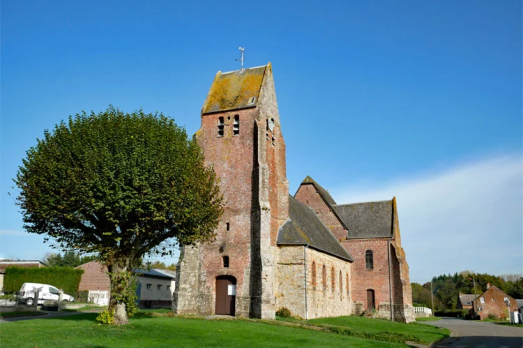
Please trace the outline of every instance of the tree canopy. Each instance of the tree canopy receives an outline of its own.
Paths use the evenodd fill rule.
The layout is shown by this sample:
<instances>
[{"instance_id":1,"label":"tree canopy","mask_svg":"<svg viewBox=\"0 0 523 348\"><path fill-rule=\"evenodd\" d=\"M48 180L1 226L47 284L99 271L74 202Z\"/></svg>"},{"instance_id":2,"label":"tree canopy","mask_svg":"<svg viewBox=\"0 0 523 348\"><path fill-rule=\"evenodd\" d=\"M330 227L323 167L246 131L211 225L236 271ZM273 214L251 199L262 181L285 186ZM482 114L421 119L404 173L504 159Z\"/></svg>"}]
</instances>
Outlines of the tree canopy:
<instances>
[{"instance_id":1,"label":"tree canopy","mask_svg":"<svg viewBox=\"0 0 523 348\"><path fill-rule=\"evenodd\" d=\"M14 180L20 190L17 202L22 210L25 228L28 232L46 235L46 240L53 239L56 247L86 253L97 253L113 275L127 273L140 264L143 256L153 251L162 255L168 255L174 245L189 245L212 239L222 211L222 199L213 168L204 166L204 156L195 139L189 139L184 128L178 127L172 119L160 114L145 114L141 109L129 115L111 107L99 114L82 112L57 125L53 131L44 131L44 139L38 139L36 146L30 148ZM118 297L130 280L123 281L112 279L112 298L117 300L110 309L121 302ZM114 283L123 283L115 288Z\"/></svg>"}]
</instances>

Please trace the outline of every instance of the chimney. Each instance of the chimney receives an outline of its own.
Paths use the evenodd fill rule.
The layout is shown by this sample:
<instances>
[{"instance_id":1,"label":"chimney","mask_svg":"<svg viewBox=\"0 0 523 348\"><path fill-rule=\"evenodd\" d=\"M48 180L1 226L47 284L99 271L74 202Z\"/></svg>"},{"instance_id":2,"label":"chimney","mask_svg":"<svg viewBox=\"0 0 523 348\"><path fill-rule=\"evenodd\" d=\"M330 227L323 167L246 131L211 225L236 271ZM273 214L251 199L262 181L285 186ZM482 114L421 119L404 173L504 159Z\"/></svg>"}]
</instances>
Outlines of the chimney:
<instances>
[{"instance_id":1,"label":"chimney","mask_svg":"<svg viewBox=\"0 0 523 348\"><path fill-rule=\"evenodd\" d=\"M488 281L486 287L487 285L487 289L488 289L492 286L491 285Z\"/></svg>"}]
</instances>

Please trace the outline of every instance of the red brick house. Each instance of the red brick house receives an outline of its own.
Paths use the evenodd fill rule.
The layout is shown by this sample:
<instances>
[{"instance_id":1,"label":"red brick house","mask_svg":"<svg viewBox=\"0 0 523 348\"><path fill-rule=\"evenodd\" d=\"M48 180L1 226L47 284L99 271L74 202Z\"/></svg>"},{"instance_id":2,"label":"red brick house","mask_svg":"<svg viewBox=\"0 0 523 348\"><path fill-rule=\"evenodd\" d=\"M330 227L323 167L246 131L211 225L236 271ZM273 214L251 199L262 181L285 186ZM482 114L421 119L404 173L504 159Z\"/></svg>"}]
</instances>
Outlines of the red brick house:
<instances>
[{"instance_id":1,"label":"red brick house","mask_svg":"<svg viewBox=\"0 0 523 348\"><path fill-rule=\"evenodd\" d=\"M87 291L91 290L106 291L110 291L110 281L107 267L101 263L97 261L92 261L76 267L84 270L81 279L79 286L79 291Z\"/></svg>"},{"instance_id":2,"label":"red brick house","mask_svg":"<svg viewBox=\"0 0 523 348\"><path fill-rule=\"evenodd\" d=\"M517 301L495 286L491 286L487 283L487 290L476 298L473 302L472 309L471 309L475 316L479 316L481 320L489 317L489 315L504 319L508 318L509 310L511 312L518 311L518 306Z\"/></svg>"},{"instance_id":3,"label":"red brick house","mask_svg":"<svg viewBox=\"0 0 523 348\"><path fill-rule=\"evenodd\" d=\"M311 207L354 259L352 270L352 298L356 305L355 310L356 314L362 311L376 312L378 317L410 322L414 320L412 302L412 294L409 277L409 271L401 241L396 200L347 204L338 205L327 191L311 178L307 176L298 189L295 195L296 199Z\"/></svg>"}]
</instances>

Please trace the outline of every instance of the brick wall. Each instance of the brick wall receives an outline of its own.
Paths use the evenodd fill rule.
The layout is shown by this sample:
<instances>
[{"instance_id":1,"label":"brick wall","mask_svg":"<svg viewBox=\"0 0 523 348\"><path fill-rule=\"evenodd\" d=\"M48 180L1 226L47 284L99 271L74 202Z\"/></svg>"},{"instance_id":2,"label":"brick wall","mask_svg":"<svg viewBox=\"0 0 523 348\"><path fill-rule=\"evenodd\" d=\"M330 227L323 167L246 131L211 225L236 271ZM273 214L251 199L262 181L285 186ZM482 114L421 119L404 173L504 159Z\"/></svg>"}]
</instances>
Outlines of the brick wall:
<instances>
[{"instance_id":1,"label":"brick wall","mask_svg":"<svg viewBox=\"0 0 523 348\"><path fill-rule=\"evenodd\" d=\"M320 195L313 184L301 184L296 193L295 198L299 201L313 209L322 221L331 231L338 240L343 239L347 237L347 231L340 222L339 220L332 210L325 202Z\"/></svg>"}]
</instances>

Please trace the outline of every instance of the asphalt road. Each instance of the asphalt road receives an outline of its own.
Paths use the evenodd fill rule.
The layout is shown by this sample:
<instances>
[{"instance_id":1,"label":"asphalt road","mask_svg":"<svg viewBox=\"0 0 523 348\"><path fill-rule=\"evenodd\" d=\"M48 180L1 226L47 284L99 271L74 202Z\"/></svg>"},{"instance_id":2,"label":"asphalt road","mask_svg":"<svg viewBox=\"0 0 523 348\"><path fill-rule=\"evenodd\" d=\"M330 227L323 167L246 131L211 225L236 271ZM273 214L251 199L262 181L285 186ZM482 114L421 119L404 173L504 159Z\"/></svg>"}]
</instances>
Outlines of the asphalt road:
<instances>
[{"instance_id":1,"label":"asphalt road","mask_svg":"<svg viewBox=\"0 0 523 348\"><path fill-rule=\"evenodd\" d=\"M512 327L504 325L500 325L489 322L482 322L465 320L453 318L445 318L439 321L429 322L424 323L449 329L452 333L450 337L435 345L436 348L523 348L523 327Z\"/></svg>"}]
</instances>

